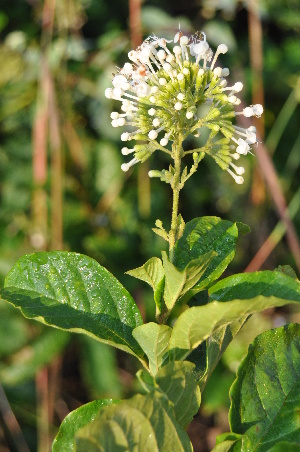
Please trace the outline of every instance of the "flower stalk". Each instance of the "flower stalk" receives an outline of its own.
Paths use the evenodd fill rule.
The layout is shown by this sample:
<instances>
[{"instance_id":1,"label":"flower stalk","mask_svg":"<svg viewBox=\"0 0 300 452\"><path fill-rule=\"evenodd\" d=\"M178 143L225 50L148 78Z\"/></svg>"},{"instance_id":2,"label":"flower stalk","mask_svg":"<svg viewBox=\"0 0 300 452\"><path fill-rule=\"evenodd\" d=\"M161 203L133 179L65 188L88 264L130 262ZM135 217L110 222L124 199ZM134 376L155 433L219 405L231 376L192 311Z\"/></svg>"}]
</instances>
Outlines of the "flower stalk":
<instances>
[{"instance_id":1,"label":"flower stalk","mask_svg":"<svg viewBox=\"0 0 300 452\"><path fill-rule=\"evenodd\" d=\"M172 148L172 155L174 162L174 177L173 182L171 186L173 193L173 202L172 211L171 228L169 234L169 258L172 263L173 261L174 249L177 238L178 220L179 198L179 193L181 188L180 184L181 178L181 160L183 155L182 142L182 138L179 136L178 141L174 141Z\"/></svg>"}]
</instances>

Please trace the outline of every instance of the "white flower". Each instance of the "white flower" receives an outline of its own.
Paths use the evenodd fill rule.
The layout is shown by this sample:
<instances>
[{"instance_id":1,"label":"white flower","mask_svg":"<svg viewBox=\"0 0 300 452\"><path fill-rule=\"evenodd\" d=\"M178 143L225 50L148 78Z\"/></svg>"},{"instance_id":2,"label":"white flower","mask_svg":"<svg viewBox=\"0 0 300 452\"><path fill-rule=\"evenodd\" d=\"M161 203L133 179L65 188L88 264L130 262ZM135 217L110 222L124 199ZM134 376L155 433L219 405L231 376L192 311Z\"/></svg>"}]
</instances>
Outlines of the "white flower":
<instances>
[{"instance_id":1,"label":"white flower","mask_svg":"<svg viewBox=\"0 0 300 452\"><path fill-rule=\"evenodd\" d=\"M111 115L113 128L130 125L135 131L122 133L121 141L143 141L143 145L135 144L132 149L122 148L123 156L134 152L134 157L129 163L121 165L124 172L140 161L144 161L158 148L170 153L165 146L177 139L179 133L184 140L189 135L200 136L202 128L208 128L210 132L210 145L201 147L197 152L204 152L210 156L239 183L243 183L244 168L235 166L232 162L251 152L250 146L257 142L255 128L244 129L233 124L236 115L253 116L260 117L264 108L259 104L249 106L238 112L233 111L241 102L237 95L244 87L240 81L229 87L226 78L229 74L229 69L215 66L218 56L227 52L229 48L224 44L220 44L215 53L211 49L203 32L187 37L180 30L174 37L172 50L167 46L171 41L153 36L148 37L139 48L128 53L131 63L127 62L112 79L113 88L106 89L105 94L107 98L121 101L121 114L113 111ZM201 118L198 113L200 105L207 105L206 112Z\"/></svg>"}]
</instances>

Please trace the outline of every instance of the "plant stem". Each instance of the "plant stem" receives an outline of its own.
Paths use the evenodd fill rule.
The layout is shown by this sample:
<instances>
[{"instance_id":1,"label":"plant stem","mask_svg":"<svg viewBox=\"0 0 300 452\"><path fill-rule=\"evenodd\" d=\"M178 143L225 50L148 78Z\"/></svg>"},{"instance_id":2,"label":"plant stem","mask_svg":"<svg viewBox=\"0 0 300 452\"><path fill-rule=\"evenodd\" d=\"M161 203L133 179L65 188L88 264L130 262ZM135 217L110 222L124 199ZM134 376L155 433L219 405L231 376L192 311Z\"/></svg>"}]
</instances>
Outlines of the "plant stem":
<instances>
[{"instance_id":1,"label":"plant stem","mask_svg":"<svg viewBox=\"0 0 300 452\"><path fill-rule=\"evenodd\" d=\"M178 136L178 141L174 141L172 148L172 154L174 161L174 179L172 184L173 196L172 218L171 223L171 228L169 234L169 258L171 262L173 261L174 249L176 241L177 231L178 205L179 207L179 193L181 188L180 186L181 164L181 160L183 152L182 147L182 136Z\"/></svg>"}]
</instances>

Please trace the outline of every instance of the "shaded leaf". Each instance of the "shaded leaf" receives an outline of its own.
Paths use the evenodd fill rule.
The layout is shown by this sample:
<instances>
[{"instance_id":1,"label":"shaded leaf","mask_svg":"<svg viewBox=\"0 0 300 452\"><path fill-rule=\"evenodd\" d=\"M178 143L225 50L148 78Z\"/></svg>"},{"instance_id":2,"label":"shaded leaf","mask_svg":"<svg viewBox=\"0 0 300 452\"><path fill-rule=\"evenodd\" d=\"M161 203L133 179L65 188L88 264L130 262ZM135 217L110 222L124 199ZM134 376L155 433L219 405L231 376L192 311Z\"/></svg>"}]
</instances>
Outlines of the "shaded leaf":
<instances>
[{"instance_id":1,"label":"shaded leaf","mask_svg":"<svg viewBox=\"0 0 300 452\"><path fill-rule=\"evenodd\" d=\"M147 356L149 360L149 365L150 371L152 375L156 375L159 369L162 365L165 360L168 359L168 348L169 340L172 330L169 326L165 325L161 325L151 322L150 322L134 329L132 334L139 344Z\"/></svg>"},{"instance_id":2,"label":"shaded leaf","mask_svg":"<svg viewBox=\"0 0 300 452\"><path fill-rule=\"evenodd\" d=\"M221 328L216 331L207 339L206 344L206 361L205 370L201 376L199 383L202 392L208 380L219 361L228 346L247 320L248 316L241 317L241 318L227 326Z\"/></svg>"},{"instance_id":3,"label":"shaded leaf","mask_svg":"<svg viewBox=\"0 0 300 452\"><path fill-rule=\"evenodd\" d=\"M274 270L280 272L281 272L293 278L294 279L299 281L296 273L292 267L288 265L280 265Z\"/></svg>"},{"instance_id":4,"label":"shaded leaf","mask_svg":"<svg viewBox=\"0 0 300 452\"><path fill-rule=\"evenodd\" d=\"M229 221L222 220L217 217L203 217L201 218L196 218L186 224L184 232L182 236L177 242L174 249L174 265L181 270L185 268L189 262L200 257L209 252L213 251L217 253L204 273L196 287L196 291L198 292L220 276L233 258L235 254L236 243L238 235L238 230L237 226Z\"/></svg>"},{"instance_id":5,"label":"shaded leaf","mask_svg":"<svg viewBox=\"0 0 300 452\"><path fill-rule=\"evenodd\" d=\"M237 378L231 388L230 395L232 400L230 412L230 422L231 428L235 433L242 434L242 451L247 450L265 451L269 449L280 441L294 442L300 444L300 420L299 416L300 398L300 324L290 324L280 328L265 332L258 336L250 346L246 357L238 369Z\"/></svg>"},{"instance_id":6,"label":"shaded leaf","mask_svg":"<svg viewBox=\"0 0 300 452\"><path fill-rule=\"evenodd\" d=\"M71 331L87 334L97 339L142 358L142 351L132 336L133 329L142 323L141 315L132 297L113 275L91 258L77 253L55 251L36 253L31 255L23 256L15 265L9 273L5 281L5 288L1 292L2 298L19 308L25 317L32 318L55 327Z\"/></svg>"},{"instance_id":7,"label":"shaded leaf","mask_svg":"<svg viewBox=\"0 0 300 452\"><path fill-rule=\"evenodd\" d=\"M55 438L52 447L52 452L71 452L76 450L75 436L78 431L93 420L94 420L97 415L102 408L108 405L117 403L120 401L109 399L102 399L93 401L82 406L68 414L63 421Z\"/></svg>"},{"instance_id":8,"label":"shaded leaf","mask_svg":"<svg viewBox=\"0 0 300 452\"><path fill-rule=\"evenodd\" d=\"M155 380L160 389L168 398L174 405L174 410L176 419L182 427L186 427L192 420L194 416L199 410L201 399L201 395L197 380L194 374L195 365L187 361L183 362L177 362L171 362L161 368L155 378Z\"/></svg>"},{"instance_id":9,"label":"shaded leaf","mask_svg":"<svg viewBox=\"0 0 300 452\"><path fill-rule=\"evenodd\" d=\"M160 368L157 374L153 377L149 375L149 373L143 370L139 371L137 375L141 383L147 392L152 392L154 391L162 393L171 402L172 402L176 419L184 429L191 421L199 409L201 400L201 395L197 380L195 373L195 366L193 363L186 361L177 361L175 362L171 362Z\"/></svg>"},{"instance_id":10,"label":"shaded leaf","mask_svg":"<svg viewBox=\"0 0 300 452\"><path fill-rule=\"evenodd\" d=\"M109 406L100 411L95 420L80 430L77 435L76 448L77 452L95 451L102 452L108 451L121 452L136 450L147 452L170 451L182 452L185 451L192 451L192 446L186 433L179 425L175 419L171 405L165 397L158 392L152 392L144 396L140 395L135 395L132 399L122 402L116 406Z\"/></svg>"}]
</instances>

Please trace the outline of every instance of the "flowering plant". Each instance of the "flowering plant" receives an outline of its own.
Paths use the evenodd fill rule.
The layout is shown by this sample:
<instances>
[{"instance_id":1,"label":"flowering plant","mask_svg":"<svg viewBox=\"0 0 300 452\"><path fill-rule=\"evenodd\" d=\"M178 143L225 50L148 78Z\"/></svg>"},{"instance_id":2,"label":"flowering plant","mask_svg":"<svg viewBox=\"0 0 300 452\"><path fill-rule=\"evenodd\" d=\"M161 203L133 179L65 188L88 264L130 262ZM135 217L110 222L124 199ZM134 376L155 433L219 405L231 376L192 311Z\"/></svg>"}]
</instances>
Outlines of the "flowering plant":
<instances>
[{"instance_id":1,"label":"flowering plant","mask_svg":"<svg viewBox=\"0 0 300 452\"><path fill-rule=\"evenodd\" d=\"M142 266L127 273L151 285L156 309L156 322L144 323L133 298L114 276L92 259L76 253L64 252L42 252L22 257L6 277L2 298L20 309L24 315L60 329L86 334L129 353L138 359L143 367L137 374L143 392L125 401L106 399L93 401L70 413L63 422L53 445L53 451L75 450L79 451L192 451L192 445L185 430L200 407L202 391L226 348L251 315L267 308L300 302L300 285L292 270L282 267L276 270L234 275L218 280L234 257L238 235L249 232L247 225L223 220L217 217L201 217L185 223L179 212L179 193L207 154L240 185L243 181L244 168L235 164L241 155L246 155L257 141L255 128L244 129L232 123L237 115L260 116L263 110L260 104L235 112L241 102L235 95L243 89L240 81L228 88L226 79L230 70L215 66L218 56L228 50L224 44L219 45L215 53L210 49L204 33L198 33L190 38L179 32L175 35L172 53L167 46L171 41L153 36L145 40L139 49L129 52L130 61L113 78L113 87L106 90L106 97L122 102L121 111L111 113L113 127L128 126L136 129L120 135L122 141L138 141L132 148L123 147L122 154L135 154L131 161L121 166L127 172L134 164L145 161L158 149L173 160L167 170L150 170L149 175L169 184L174 192L170 231L166 231L159 219L153 231L169 242L169 253L162 251L162 259L153 256ZM298 324L290 324L262 334L255 339L239 369L230 393L231 405L229 416L231 432L218 437L214 451L275 451L287 446L296 447L300 440L299 417L300 329ZM189 134L201 134L204 128L208 129L207 140L200 148L185 151L182 144ZM191 153L193 160L192 168L182 167L182 159Z\"/></svg>"}]
</instances>

